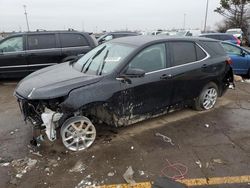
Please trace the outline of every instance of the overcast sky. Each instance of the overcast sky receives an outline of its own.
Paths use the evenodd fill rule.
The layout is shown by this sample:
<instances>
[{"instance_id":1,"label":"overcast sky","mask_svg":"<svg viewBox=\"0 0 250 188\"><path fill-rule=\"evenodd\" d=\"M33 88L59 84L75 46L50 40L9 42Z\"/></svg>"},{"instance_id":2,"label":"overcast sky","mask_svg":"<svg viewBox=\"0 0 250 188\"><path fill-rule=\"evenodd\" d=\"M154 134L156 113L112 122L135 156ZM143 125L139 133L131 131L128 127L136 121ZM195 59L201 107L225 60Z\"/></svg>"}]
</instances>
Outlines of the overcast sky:
<instances>
[{"instance_id":1,"label":"overcast sky","mask_svg":"<svg viewBox=\"0 0 250 188\"><path fill-rule=\"evenodd\" d=\"M184 14L186 14L186 28L199 28L203 27L205 14L206 0L69 0L0 0L0 31L27 30L23 7L24 3L27 6L28 18L31 30L41 29L52 30L73 28L77 30L95 31L108 30L123 30L127 28L130 30L155 30L160 28L163 29L182 28L184 24ZM214 28L216 23L222 20L222 17L213 11L217 7L219 6L219 0L209 0L208 25Z\"/></svg>"}]
</instances>

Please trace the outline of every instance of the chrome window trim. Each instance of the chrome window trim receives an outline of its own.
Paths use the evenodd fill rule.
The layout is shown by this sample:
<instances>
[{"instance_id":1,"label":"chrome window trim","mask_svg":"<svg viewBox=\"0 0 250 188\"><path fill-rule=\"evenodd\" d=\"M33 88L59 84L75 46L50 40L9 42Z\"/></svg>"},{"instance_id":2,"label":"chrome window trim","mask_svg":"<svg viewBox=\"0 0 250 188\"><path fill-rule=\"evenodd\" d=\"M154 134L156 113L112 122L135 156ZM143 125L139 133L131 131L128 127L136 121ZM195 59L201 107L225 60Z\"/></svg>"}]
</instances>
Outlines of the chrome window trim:
<instances>
[{"instance_id":1,"label":"chrome window trim","mask_svg":"<svg viewBox=\"0 0 250 188\"><path fill-rule=\"evenodd\" d=\"M34 67L39 66L54 65L58 63L47 63L45 64L41 64L27 65L18 65L8 66L4 66L0 67L0 69L12 68L25 67Z\"/></svg>"},{"instance_id":2,"label":"chrome window trim","mask_svg":"<svg viewBox=\"0 0 250 188\"><path fill-rule=\"evenodd\" d=\"M88 48L91 46L78 46L76 47L70 47L60 48L56 48L40 49L26 50L18 51L8 52L4 52L0 55L10 54L21 53L35 52L39 51L37 52L43 51L58 50L63 49L61 50L74 49L80 49L84 47L84 48Z\"/></svg>"},{"instance_id":3,"label":"chrome window trim","mask_svg":"<svg viewBox=\"0 0 250 188\"><path fill-rule=\"evenodd\" d=\"M149 75L155 73L160 72L164 70L168 70L181 67L188 65L199 63L205 60L206 60L211 57L207 51L197 43L195 41L195 45L197 45L200 49L201 47L201 49L206 55L206 57L200 60L188 63L186 63L182 65L178 65L162 69L161 69L154 71L148 72L144 75Z\"/></svg>"}]
</instances>

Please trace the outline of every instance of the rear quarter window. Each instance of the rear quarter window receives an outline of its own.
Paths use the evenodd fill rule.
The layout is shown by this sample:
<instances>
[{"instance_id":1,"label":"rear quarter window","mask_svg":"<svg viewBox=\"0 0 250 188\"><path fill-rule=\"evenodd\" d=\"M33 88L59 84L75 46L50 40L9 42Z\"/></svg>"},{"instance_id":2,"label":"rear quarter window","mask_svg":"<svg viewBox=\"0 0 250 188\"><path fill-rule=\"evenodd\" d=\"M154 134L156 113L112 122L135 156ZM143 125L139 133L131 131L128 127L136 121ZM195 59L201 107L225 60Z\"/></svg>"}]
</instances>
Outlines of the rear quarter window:
<instances>
[{"instance_id":1,"label":"rear quarter window","mask_svg":"<svg viewBox=\"0 0 250 188\"><path fill-rule=\"evenodd\" d=\"M199 61L205 58L206 58L207 54L197 45L196 46L196 51L197 57L197 61Z\"/></svg>"},{"instance_id":2,"label":"rear quarter window","mask_svg":"<svg viewBox=\"0 0 250 188\"><path fill-rule=\"evenodd\" d=\"M62 33L61 32L60 37L62 48L69 47L74 47L85 46L89 46L89 44L87 40L82 34L74 33Z\"/></svg>"}]
</instances>

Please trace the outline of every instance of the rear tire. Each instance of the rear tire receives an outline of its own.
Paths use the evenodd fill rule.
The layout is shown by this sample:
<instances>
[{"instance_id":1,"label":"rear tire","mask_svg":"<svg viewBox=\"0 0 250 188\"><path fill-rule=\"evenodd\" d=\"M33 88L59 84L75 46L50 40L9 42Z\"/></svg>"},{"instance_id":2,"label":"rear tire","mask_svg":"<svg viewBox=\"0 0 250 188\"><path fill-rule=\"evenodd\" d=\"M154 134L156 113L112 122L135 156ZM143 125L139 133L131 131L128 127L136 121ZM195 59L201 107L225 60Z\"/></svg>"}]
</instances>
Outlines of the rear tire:
<instances>
[{"instance_id":1,"label":"rear tire","mask_svg":"<svg viewBox=\"0 0 250 188\"><path fill-rule=\"evenodd\" d=\"M204 87L200 94L198 98L195 99L194 104L194 109L199 111L208 110L212 109L215 105L217 101L218 95L218 87L215 83L211 82Z\"/></svg>"}]
</instances>

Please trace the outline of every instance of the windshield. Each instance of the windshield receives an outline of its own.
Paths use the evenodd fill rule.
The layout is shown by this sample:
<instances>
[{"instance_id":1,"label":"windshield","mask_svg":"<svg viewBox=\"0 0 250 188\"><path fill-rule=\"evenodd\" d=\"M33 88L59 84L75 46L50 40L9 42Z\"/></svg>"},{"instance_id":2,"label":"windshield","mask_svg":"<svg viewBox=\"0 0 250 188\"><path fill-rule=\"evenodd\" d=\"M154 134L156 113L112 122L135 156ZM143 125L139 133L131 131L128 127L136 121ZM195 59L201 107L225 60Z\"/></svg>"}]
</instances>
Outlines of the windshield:
<instances>
[{"instance_id":1,"label":"windshield","mask_svg":"<svg viewBox=\"0 0 250 188\"><path fill-rule=\"evenodd\" d=\"M134 47L130 46L120 45L122 44L110 43L106 43L99 46L92 50L77 61L73 66L73 67L79 71L87 74L96 75L101 75L110 73L134 50Z\"/></svg>"}]
</instances>

